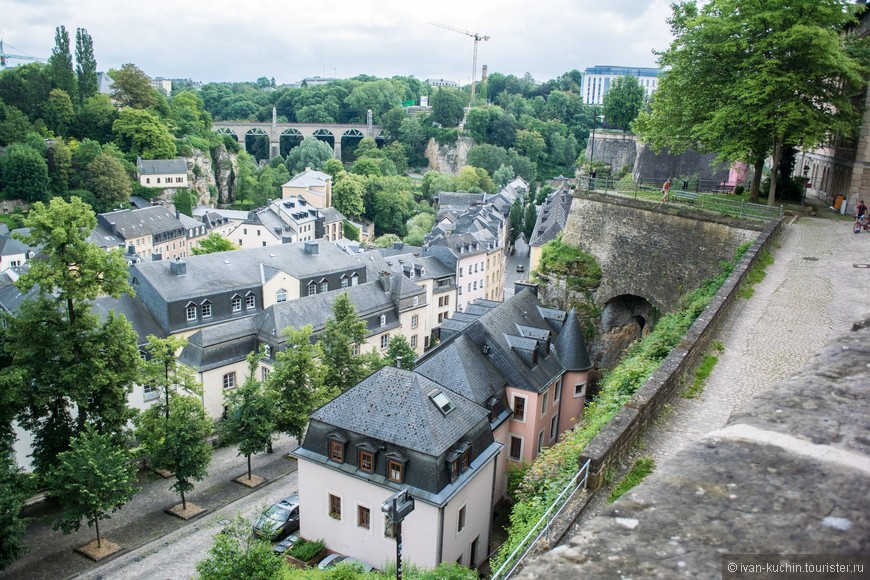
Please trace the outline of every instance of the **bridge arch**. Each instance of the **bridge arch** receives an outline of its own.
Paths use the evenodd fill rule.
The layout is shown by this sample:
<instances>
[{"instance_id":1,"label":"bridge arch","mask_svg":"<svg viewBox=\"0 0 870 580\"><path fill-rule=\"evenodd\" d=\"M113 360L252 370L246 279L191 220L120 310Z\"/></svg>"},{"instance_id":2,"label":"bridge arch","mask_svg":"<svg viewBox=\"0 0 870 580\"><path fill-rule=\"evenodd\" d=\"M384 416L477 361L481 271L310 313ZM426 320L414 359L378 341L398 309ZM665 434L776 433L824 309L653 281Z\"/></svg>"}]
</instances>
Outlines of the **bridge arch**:
<instances>
[{"instance_id":1,"label":"bridge arch","mask_svg":"<svg viewBox=\"0 0 870 580\"><path fill-rule=\"evenodd\" d=\"M301 143L304 138L303 133L295 128L291 127L283 130L279 136L279 150L281 155L286 158L290 151Z\"/></svg>"},{"instance_id":2,"label":"bridge arch","mask_svg":"<svg viewBox=\"0 0 870 580\"><path fill-rule=\"evenodd\" d=\"M263 127L251 127L245 132L244 139L245 150L250 154L258 161L264 160L268 161L271 157L270 152L270 134Z\"/></svg>"}]
</instances>

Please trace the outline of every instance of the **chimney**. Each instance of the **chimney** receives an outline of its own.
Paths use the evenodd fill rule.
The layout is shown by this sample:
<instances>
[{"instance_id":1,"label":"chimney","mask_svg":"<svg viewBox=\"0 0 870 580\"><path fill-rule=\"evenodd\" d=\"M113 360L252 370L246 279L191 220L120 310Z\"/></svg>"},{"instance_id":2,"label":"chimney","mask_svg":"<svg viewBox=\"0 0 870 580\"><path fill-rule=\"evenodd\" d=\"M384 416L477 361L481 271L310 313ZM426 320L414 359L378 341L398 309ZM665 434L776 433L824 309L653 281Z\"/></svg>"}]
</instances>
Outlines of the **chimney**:
<instances>
[{"instance_id":1,"label":"chimney","mask_svg":"<svg viewBox=\"0 0 870 580\"><path fill-rule=\"evenodd\" d=\"M391 272L387 271L381 271L379 274L379 281L384 291L389 294L391 291Z\"/></svg>"},{"instance_id":2,"label":"chimney","mask_svg":"<svg viewBox=\"0 0 870 580\"><path fill-rule=\"evenodd\" d=\"M538 296L539 285L517 280L514 284L515 295L519 294L522 290L527 289L531 291L537 298Z\"/></svg>"},{"instance_id":3,"label":"chimney","mask_svg":"<svg viewBox=\"0 0 870 580\"><path fill-rule=\"evenodd\" d=\"M186 262L179 259L170 262L170 269L173 274L177 276L184 276L187 274L186 269Z\"/></svg>"},{"instance_id":4,"label":"chimney","mask_svg":"<svg viewBox=\"0 0 870 580\"><path fill-rule=\"evenodd\" d=\"M403 357L399 356L397 356L396 359L396 368L402 369L401 368L403 367L401 365Z\"/></svg>"},{"instance_id":5,"label":"chimney","mask_svg":"<svg viewBox=\"0 0 870 580\"><path fill-rule=\"evenodd\" d=\"M315 255L319 254L319 246L317 241L305 241L304 244L304 250L306 254Z\"/></svg>"}]
</instances>

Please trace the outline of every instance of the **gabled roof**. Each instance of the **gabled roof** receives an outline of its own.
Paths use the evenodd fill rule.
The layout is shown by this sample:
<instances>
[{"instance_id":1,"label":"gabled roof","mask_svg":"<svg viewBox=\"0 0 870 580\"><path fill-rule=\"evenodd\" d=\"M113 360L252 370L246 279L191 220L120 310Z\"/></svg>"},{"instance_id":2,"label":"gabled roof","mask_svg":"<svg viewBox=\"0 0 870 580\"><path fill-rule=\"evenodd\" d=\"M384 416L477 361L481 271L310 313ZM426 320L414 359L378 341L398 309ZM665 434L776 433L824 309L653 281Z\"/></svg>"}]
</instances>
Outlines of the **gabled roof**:
<instances>
[{"instance_id":1,"label":"gabled roof","mask_svg":"<svg viewBox=\"0 0 870 580\"><path fill-rule=\"evenodd\" d=\"M137 170L140 175L169 174L187 174L187 163L184 157L179 157L174 159L166 159L144 160L137 157Z\"/></svg>"},{"instance_id":2,"label":"gabled roof","mask_svg":"<svg viewBox=\"0 0 870 580\"><path fill-rule=\"evenodd\" d=\"M333 178L330 175L320 171L308 169L293 177L281 187L289 187L309 189L313 187L325 187L327 182ZM323 193L314 191L316 193Z\"/></svg>"},{"instance_id":3,"label":"gabled roof","mask_svg":"<svg viewBox=\"0 0 870 580\"><path fill-rule=\"evenodd\" d=\"M95 299L92 304L92 311L105 319L111 311L118 315L123 315L130 322L137 334L137 344L142 345L148 344L148 335L154 335L160 338L165 338L166 334L146 307L143 302L124 292L116 299L109 296L102 296Z\"/></svg>"},{"instance_id":4,"label":"gabled roof","mask_svg":"<svg viewBox=\"0 0 870 580\"><path fill-rule=\"evenodd\" d=\"M328 224L338 222L342 222L346 219L344 215L336 209L332 207L327 207L319 209L319 213L324 219L324 223Z\"/></svg>"},{"instance_id":5,"label":"gabled roof","mask_svg":"<svg viewBox=\"0 0 870 580\"><path fill-rule=\"evenodd\" d=\"M179 357L179 361L199 371L204 371L244 360L247 355L257 350L259 344L255 330L252 316L229 321L225 323L205 327L188 337L188 342Z\"/></svg>"},{"instance_id":6,"label":"gabled roof","mask_svg":"<svg viewBox=\"0 0 870 580\"><path fill-rule=\"evenodd\" d=\"M565 227L573 198L567 188L563 188L551 193L540 207L530 243L531 246L540 246L554 239Z\"/></svg>"},{"instance_id":7,"label":"gabled roof","mask_svg":"<svg viewBox=\"0 0 870 580\"><path fill-rule=\"evenodd\" d=\"M29 247L22 242L8 235L0 235L0 256L8 256L24 254L28 251Z\"/></svg>"},{"instance_id":8,"label":"gabled roof","mask_svg":"<svg viewBox=\"0 0 870 580\"><path fill-rule=\"evenodd\" d=\"M311 419L437 458L489 416L487 409L433 381L417 373L390 367L384 367L311 414ZM438 390L446 395L454 407L445 415L430 398L430 394Z\"/></svg>"},{"instance_id":9,"label":"gabled roof","mask_svg":"<svg viewBox=\"0 0 870 580\"><path fill-rule=\"evenodd\" d=\"M98 222L108 229L115 235L121 237L126 240L147 235L152 235L184 229L180 221L165 206L152 206L147 208L132 210L127 209L98 214Z\"/></svg>"}]
</instances>

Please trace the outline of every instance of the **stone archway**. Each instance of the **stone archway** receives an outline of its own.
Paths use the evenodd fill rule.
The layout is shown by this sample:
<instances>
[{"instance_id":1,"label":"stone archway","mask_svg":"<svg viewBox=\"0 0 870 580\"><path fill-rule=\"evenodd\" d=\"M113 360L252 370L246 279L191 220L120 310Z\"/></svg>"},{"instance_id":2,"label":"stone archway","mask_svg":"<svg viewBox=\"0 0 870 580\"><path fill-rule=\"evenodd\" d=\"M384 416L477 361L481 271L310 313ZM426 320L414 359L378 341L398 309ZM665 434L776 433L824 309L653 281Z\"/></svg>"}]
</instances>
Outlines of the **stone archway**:
<instances>
[{"instance_id":1,"label":"stone archway","mask_svg":"<svg viewBox=\"0 0 870 580\"><path fill-rule=\"evenodd\" d=\"M300 144L304 137L298 129L292 128L287 128L279 135L280 153L285 159L292 149Z\"/></svg>"},{"instance_id":2,"label":"stone archway","mask_svg":"<svg viewBox=\"0 0 870 580\"><path fill-rule=\"evenodd\" d=\"M604 306L601 313L600 326L600 333L592 347L592 356L595 367L602 369L613 369L621 359L626 348L638 339L644 337L651 331L658 319L658 311L643 297L627 294L623 294L610 299Z\"/></svg>"}]
</instances>

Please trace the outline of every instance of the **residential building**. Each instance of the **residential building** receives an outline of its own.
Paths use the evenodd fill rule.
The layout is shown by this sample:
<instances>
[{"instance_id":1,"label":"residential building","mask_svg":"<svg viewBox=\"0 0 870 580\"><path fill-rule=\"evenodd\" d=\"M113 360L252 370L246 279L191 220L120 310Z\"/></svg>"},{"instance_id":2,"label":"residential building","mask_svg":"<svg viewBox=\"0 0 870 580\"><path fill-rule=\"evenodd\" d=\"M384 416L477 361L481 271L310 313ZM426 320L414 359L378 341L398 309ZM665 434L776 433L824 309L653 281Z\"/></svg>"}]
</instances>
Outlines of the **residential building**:
<instances>
[{"instance_id":1,"label":"residential building","mask_svg":"<svg viewBox=\"0 0 870 580\"><path fill-rule=\"evenodd\" d=\"M10 268L21 266L27 262L28 256L30 250L27 245L11 236L6 229L6 233L0 235L0 273Z\"/></svg>"},{"instance_id":2,"label":"residential building","mask_svg":"<svg viewBox=\"0 0 870 580\"><path fill-rule=\"evenodd\" d=\"M655 68L612 66L599 66L590 67L585 69L582 80L581 95L586 104L603 104L603 99L615 78L631 75L638 79L640 86L644 89L647 100L653 94L657 87L660 70Z\"/></svg>"},{"instance_id":3,"label":"residential building","mask_svg":"<svg viewBox=\"0 0 870 580\"><path fill-rule=\"evenodd\" d=\"M137 171L139 183L143 187L164 188L181 188L189 186L187 164L186 160L182 157L174 159L142 160L140 156L137 160Z\"/></svg>"},{"instance_id":4,"label":"residential building","mask_svg":"<svg viewBox=\"0 0 870 580\"><path fill-rule=\"evenodd\" d=\"M305 199L309 204L318 209L326 208L332 206L331 190L332 186L332 179L330 175L322 172L307 168L302 173L298 174L286 183L282 185L282 198L287 198L299 196Z\"/></svg>"},{"instance_id":5,"label":"residential building","mask_svg":"<svg viewBox=\"0 0 870 580\"><path fill-rule=\"evenodd\" d=\"M435 257L454 272L457 288L457 299L456 310L461 312L473 300L484 297L485 293L486 266L489 249L469 232L464 234L441 235L427 243L422 255Z\"/></svg>"},{"instance_id":6,"label":"residential building","mask_svg":"<svg viewBox=\"0 0 870 580\"><path fill-rule=\"evenodd\" d=\"M247 211L212 208L207 206L199 205L193 209L192 213L194 218L198 219L204 223L209 233L215 232L231 240L230 236L237 226L247 220L249 215Z\"/></svg>"},{"instance_id":7,"label":"residential building","mask_svg":"<svg viewBox=\"0 0 870 580\"><path fill-rule=\"evenodd\" d=\"M451 80L440 78L428 78L425 82L431 86L436 87L451 87L456 88L459 86L458 82Z\"/></svg>"},{"instance_id":8,"label":"residential building","mask_svg":"<svg viewBox=\"0 0 870 580\"><path fill-rule=\"evenodd\" d=\"M537 269L540 262L543 245L555 239L565 227L573 198L571 192L570 186L567 181L563 181L558 189L550 193L538 210L537 218L529 244L530 250L529 271Z\"/></svg>"},{"instance_id":9,"label":"residential building","mask_svg":"<svg viewBox=\"0 0 870 580\"><path fill-rule=\"evenodd\" d=\"M123 241L128 254L137 256L143 260L153 260L180 259L189 255L188 236L188 229L168 208L161 206L153 206L145 208L132 210L128 209L118 210L97 215L97 223L109 234Z\"/></svg>"},{"instance_id":10,"label":"residential building","mask_svg":"<svg viewBox=\"0 0 870 580\"><path fill-rule=\"evenodd\" d=\"M105 95L112 96L114 91L113 87L114 83L113 79L109 76L107 72L97 72L98 82L98 92Z\"/></svg>"},{"instance_id":11,"label":"residential building","mask_svg":"<svg viewBox=\"0 0 870 580\"><path fill-rule=\"evenodd\" d=\"M151 86L156 89L164 93L168 98L171 94L172 88L172 83L171 79L167 79L160 77L155 77L150 79Z\"/></svg>"}]
</instances>

